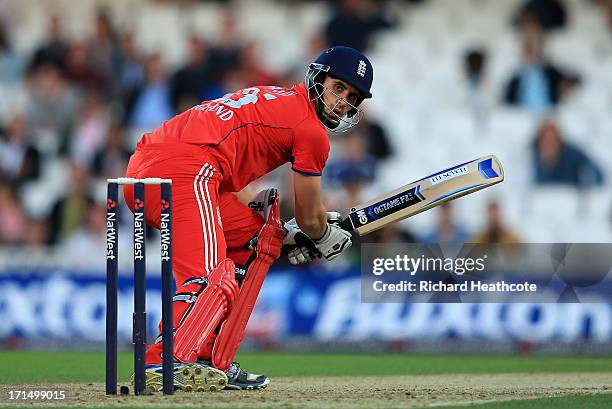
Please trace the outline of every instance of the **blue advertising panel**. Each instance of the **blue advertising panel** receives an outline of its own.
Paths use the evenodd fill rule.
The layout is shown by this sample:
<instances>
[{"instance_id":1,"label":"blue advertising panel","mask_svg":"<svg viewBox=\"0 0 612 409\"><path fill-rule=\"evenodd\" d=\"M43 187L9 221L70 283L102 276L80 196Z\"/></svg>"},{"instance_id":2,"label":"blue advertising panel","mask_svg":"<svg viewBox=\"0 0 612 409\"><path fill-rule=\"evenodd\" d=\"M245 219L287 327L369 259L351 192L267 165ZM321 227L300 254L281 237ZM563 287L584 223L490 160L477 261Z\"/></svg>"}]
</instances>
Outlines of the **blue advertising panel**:
<instances>
[{"instance_id":1,"label":"blue advertising panel","mask_svg":"<svg viewBox=\"0 0 612 409\"><path fill-rule=\"evenodd\" d=\"M293 336L310 337L319 340L348 341L371 340L470 340L552 342L612 342L612 304L600 303L547 304L543 303L508 303L454 304L362 303L359 271L355 269L332 273L315 269L276 269L268 275L248 327L247 338L262 340L281 341ZM100 344L104 342L105 278L101 272L88 273L57 270L3 271L0 275L0 341L14 338L35 341L40 339L64 341L76 346L89 343ZM119 341L124 344L130 344L133 306L133 282L130 276L119 276ZM156 335L161 312L161 295L159 274L151 272L147 279L147 321L150 340Z\"/></svg>"}]
</instances>

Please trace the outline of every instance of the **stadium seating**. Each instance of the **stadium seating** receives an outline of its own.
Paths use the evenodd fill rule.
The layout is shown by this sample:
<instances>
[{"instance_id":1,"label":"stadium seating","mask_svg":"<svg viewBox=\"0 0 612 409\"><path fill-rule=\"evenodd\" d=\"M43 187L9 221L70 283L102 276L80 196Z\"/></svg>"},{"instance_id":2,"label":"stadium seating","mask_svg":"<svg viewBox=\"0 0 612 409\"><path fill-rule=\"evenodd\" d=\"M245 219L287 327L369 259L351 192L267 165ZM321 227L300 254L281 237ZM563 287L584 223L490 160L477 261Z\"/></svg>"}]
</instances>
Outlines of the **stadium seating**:
<instances>
[{"instance_id":1,"label":"stadium seating","mask_svg":"<svg viewBox=\"0 0 612 409\"><path fill-rule=\"evenodd\" d=\"M557 112L563 134L572 142L582 147L605 171L605 186L586 193L570 189L544 189L531 184L531 162L529 146L533 139L537 119L528 114L502 106L499 102L504 84L520 60L519 41L509 21L517 3L512 0L455 1L431 0L422 5L402 8L398 11L399 28L376 35L370 53L376 69L373 101L368 104L372 115L381 121L388 131L397 154L381 168L373 190L381 191L449 165L490 153L498 155L505 165L508 179L498 194L508 220L527 242L554 240L606 241L610 239L610 195L612 164L606 153L612 151L612 75L612 58L610 36L598 11L592 2L567 1L571 16L568 28L552 35L547 42L547 54L561 65L577 71L582 78L582 85ZM223 10L216 2L203 2L183 7L172 7L143 0L111 0L108 5L120 27L135 32L139 45L145 49L161 51L172 68L184 57L184 37L192 31L202 34L213 40L217 37ZM276 1L237 1L237 16L249 15L239 33L259 44L267 68L280 71L288 69L303 58L308 37L326 23L327 5L321 2L304 2L289 6ZM492 87L493 105L479 123L464 103L461 55L470 47L483 47L488 53L487 77ZM20 7L14 37L17 50L29 54L43 38L47 12L41 7ZM45 163L46 177L23 193L26 206L35 214L44 213L51 198L60 195L62 162ZM57 1L53 4L64 18L70 35L75 38L91 33L87 22L94 11L95 2ZM487 195L457 204L457 216L473 229L482 223L482 212L473 212L474 207L482 207ZM415 218L409 225L430 229L437 219L433 213ZM0 117L5 113L4 90L0 96Z\"/></svg>"}]
</instances>

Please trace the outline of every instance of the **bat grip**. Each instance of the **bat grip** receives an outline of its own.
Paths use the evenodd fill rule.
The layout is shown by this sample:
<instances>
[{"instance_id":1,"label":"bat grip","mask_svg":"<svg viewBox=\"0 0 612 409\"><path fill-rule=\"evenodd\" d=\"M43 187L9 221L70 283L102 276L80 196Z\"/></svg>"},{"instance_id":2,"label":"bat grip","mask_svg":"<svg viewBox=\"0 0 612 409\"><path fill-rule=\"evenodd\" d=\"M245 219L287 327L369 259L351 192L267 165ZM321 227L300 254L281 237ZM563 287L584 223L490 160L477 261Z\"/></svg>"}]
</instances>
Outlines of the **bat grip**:
<instances>
[{"instance_id":1,"label":"bat grip","mask_svg":"<svg viewBox=\"0 0 612 409\"><path fill-rule=\"evenodd\" d=\"M354 231L354 227L352 222L348 216L338 223L339 227L343 228L342 229L347 231L350 232Z\"/></svg>"}]
</instances>

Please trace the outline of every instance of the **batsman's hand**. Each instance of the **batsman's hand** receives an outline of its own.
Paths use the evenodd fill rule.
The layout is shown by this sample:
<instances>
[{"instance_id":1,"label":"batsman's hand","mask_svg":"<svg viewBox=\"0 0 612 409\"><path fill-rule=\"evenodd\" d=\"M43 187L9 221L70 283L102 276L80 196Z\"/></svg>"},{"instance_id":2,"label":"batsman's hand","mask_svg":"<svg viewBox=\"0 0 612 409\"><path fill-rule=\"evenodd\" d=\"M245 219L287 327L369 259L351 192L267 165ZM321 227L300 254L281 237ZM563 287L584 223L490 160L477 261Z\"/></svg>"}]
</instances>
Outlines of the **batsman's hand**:
<instances>
[{"instance_id":1,"label":"batsman's hand","mask_svg":"<svg viewBox=\"0 0 612 409\"><path fill-rule=\"evenodd\" d=\"M293 246L297 245L296 239L296 235L302 233L299 227L295 218L294 218L284 223L283 228L284 226L285 234L283 244L285 246Z\"/></svg>"},{"instance_id":2,"label":"batsman's hand","mask_svg":"<svg viewBox=\"0 0 612 409\"><path fill-rule=\"evenodd\" d=\"M301 231L295 218L285 223L284 226L286 232L283 244L287 250L287 255L290 263L294 265L303 264L310 262L322 256L322 253L318 250L314 241ZM328 223L337 224L343 219L340 212L327 212L326 216Z\"/></svg>"},{"instance_id":3,"label":"batsman's hand","mask_svg":"<svg viewBox=\"0 0 612 409\"><path fill-rule=\"evenodd\" d=\"M303 233L299 227L295 218L294 218L284 223L285 235L283 243L283 246L291 246L308 245L303 241L303 237L299 237L298 241L295 236L304 236L309 237ZM327 222L333 224L338 224L342 219L342 215L338 212L330 211L326 213ZM314 243L309 239L312 244L312 248L314 249Z\"/></svg>"},{"instance_id":4,"label":"batsman's hand","mask_svg":"<svg viewBox=\"0 0 612 409\"><path fill-rule=\"evenodd\" d=\"M327 223L325 232L320 239L314 240L315 246L325 259L329 261L335 258L351 246L352 243L351 238L351 233L343 229L337 224Z\"/></svg>"},{"instance_id":5,"label":"batsman's hand","mask_svg":"<svg viewBox=\"0 0 612 409\"><path fill-rule=\"evenodd\" d=\"M284 223L285 236L283 242L283 246L290 251L286 253L291 264L295 265L307 263L321 256L312 240L300 230L296 220L294 218Z\"/></svg>"},{"instance_id":6,"label":"batsman's hand","mask_svg":"<svg viewBox=\"0 0 612 409\"><path fill-rule=\"evenodd\" d=\"M311 262L316 259L321 257L321 253L314 247L314 243L311 241L314 250L312 250L307 246L301 246L293 247L293 249L288 252L287 257L291 264L296 265L303 264ZM307 240L311 240L308 237Z\"/></svg>"}]
</instances>

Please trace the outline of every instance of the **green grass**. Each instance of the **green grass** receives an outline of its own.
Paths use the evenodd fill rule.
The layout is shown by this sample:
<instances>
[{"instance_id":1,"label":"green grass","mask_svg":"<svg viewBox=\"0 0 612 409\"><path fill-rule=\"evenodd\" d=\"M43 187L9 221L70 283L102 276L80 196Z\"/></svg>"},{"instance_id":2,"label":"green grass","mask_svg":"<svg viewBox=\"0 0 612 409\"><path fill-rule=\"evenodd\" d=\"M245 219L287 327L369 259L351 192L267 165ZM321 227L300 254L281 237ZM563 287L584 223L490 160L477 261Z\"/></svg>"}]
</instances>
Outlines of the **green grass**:
<instances>
[{"instance_id":1,"label":"green grass","mask_svg":"<svg viewBox=\"0 0 612 409\"><path fill-rule=\"evenodd\" d=\"M326 376L456 374L533 373L569 373L577 372L612 373L612 356L586 357L519 355L508 356L488 355L431 355L385 354L246 353L239 355L237 359L245 368L274 377L297 376ZM105 359L103 352L18 352L0 351L0 384L37 384L70 382L83 383L92 382L103 383ZM576 408L603 409L612 408L612 394L591 395L579 395L498 402L466 406L446 406L437 408L444 409L474 408L479 409L572 409ZM132 353L119 353L119 380L127 380L132 372ZM262 402L254 406L259 409L279 407ZM90 405L103 408L109 407L103 400ZM124 409L131 407L131 402L125 402ZM294 407L289 400L284 407Z\"/></svg>"},{"instance_id":2,"label":"green grass","mask_svg":"<svg viewBox=\"0 0 612 409\"><path fill-rule=\"evenodd\" d=\"M464 406L444 406L436 407L436 409L458 409L462 408L479 409L575 409L579 408L592 409L609 409L612 405L612 394L603 394L599 395L569 395L561 397L543 398L524 400L517 400Z\"/></svg>"},{"instance_id":3,"label":"green grass","mask_svg":"<svg viewBox=\"0 0 612 409\"><path fill-rule=\"evenodd\" d=\"M375 375L440 374L533 373L612 372L612 357L523 356L485 356L380 354L300 354L278 353L248 353L238 355L237 360L247 369L273 377L290 376L338 376ZM30 383L93 382L103 382L105 361L104 354L99 352L13 352L1 351L0 356L0 384ZM119 379L128 379L132 372L133 362L131 353L121 353L119 357Z\"/></svg>"},{"instance_id":4,"label":"green grass","mask_svg":"<svg viewBox=\"0 0 612 409\"><path fill-rule=\"evenodd\" d=\"M298 354L262 353L258 354L246 354L238 357L239 362L247 368L252 367L275 376L353 376L357 374L380 375L432 374L444 374L527 373L608 372L612 371L612 357L583 358L585 357L501 356L425 355L390 354Z\"/></svg>"}]
</instances>

